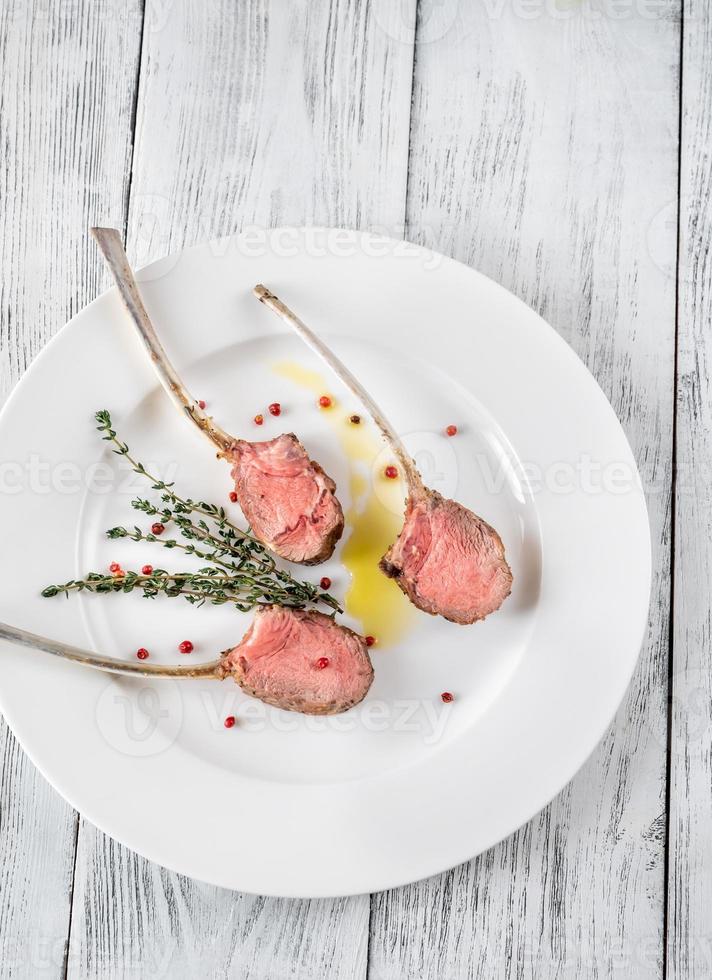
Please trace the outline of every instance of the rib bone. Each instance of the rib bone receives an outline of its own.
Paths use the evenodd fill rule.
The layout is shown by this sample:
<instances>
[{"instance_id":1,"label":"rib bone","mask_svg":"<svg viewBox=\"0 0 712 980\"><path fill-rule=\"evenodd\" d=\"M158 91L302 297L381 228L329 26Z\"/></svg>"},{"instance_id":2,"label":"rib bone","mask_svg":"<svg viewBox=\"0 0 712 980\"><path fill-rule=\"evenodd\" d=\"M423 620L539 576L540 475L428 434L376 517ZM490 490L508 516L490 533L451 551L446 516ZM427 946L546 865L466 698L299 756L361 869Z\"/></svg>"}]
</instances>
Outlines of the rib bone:
<instances>
[{"instance_id":1,"label":"rib bone","mask_svg":"<svg viewBox=\"0 0 712 980\"><path fill-rule=\"evenodd\" d=\"M200 407L197 401L190 395L169 359L157 335L142 301L137 284L126 255L119 232L115 229L94 227L92 233L102 252L127 310L136 329L148 352L161 384L174 402L223 453L237 441L219 426Z\"/></svg>"},{"instance_id":2,"label":"rib bone","mask_svg":"<svg viewBox=\"0 0 712 980\"><path fill-rule=\"evenodd\" d=\"M161 383L172 400L219 449L218 455L232 464L234 492L254 535L285 560L311 565L325 561L331 556L343 530L343 515L335 490L335 484L319 464L309 457L305 448L292 432L272 440L256 443L234 438L212 420L189 393L169 360L146 311L117 229L93 228L92 232L102 251L130 317L149 355ZM283 467L282 471L274 465L275 458Z\"/></svg>"},{"instance_id":3,"label":"rib bone","mask_svg":"<svg viewBox=\"0 0 712 980\"><path fill-rule=\"evenodd\" d=\"M254 295L288 324L327 365L350 391L360 400L398 459L402 466L410 492L414 493L423 487L421 478L399 435L368 392L332 351L281 300L263 285L259 284L254 287Z\"/></svg>"},{"instance_id":4,"label":"rib bone","mask_svg":"<svg viewBox=\"0 0 712 980\"><path fill-rule=\"evenodd\" d=\"M130 662L101 656L81 648L26 631L0 622L0 639L4 639L13 644L40 651L105 672L134 676L180 678L222 679L225 675L220 669L221 660L195 666L150 665L144 662Z\"/></svg>"}]
</instances>

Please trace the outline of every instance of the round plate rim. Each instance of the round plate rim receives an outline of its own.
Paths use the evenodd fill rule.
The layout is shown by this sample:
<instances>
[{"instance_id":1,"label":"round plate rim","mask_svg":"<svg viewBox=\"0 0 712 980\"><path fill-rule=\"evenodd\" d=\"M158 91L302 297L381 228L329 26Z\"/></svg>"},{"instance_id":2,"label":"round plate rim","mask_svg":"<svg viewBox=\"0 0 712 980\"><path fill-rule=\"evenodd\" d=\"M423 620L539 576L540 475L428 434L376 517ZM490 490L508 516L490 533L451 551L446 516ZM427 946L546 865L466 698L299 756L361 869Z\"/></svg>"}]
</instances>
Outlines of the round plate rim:
<instances>
[{"instance_id":1,"label":"round plate rim","mask_svg":"<svg viewBox=\"0 0 712 980\"><path fill-rule=\"evenodd\" d=\"M557 780L553 792L550 786L536 802L526 818L517 819L474 851L464 847L445 864L434 855L431 861L422 861L415 876L374 874L366 890L362 884L352 888L348 886L335 890L314 885L305 888L288 886L247 888L233 880L215 881L205 878L190 867L190 860L184 866L147 852L133 840L126 839L105 825L105 821L92 817L92 807L66 791L45 765L30 738L22 730L22 724L7 701L7 692L0 686L0 707L11 730L32 762L54 789L95 826L148 860L153 860L174 871L220 885L258 894L296 898L346 896L398 887L446 870L472 858L505 839L534 817L563 790L592 755L609 727L625 695L638 662L640 649L645 636L652 574L650 527L644 494L641 489L637 495L647 531L647 545L638 557L646 563L641 571L647 597L645 609L638 609L638 641L635 655L628 660L624 684L620 683L615 705L598 724L596 737L583 753L579 753L576 764ZM437 255L442 264L458 267L486 282L496 293L505 294L508 302L515 301L529 316L534 315L540 327L566 351L565 357L571 358L583 368L600 395L628 448L634 465L633 455L619 421L599 384L573 350L553 328L520 299L490 278L455 259ZM36 368L60 343L67 326L101 304L114 290L110 289L97 297L79 311L47 343L12 390L0 412L0 434L19 394L31 383ZM168 265L184 255L213 247L219 251L221 243L231 242L241 236L232 235L210 242L203 242L181 250L147 265L140 272L145 275ZM385 236L319 226L306 228L286 226L273 232L287 232L302 236L306 232L347 233L360 239L369 238L389 243L394 247L401 243ZM408 246L423 253L438 254L415 245Z\"/></svg>"}]
</instances>

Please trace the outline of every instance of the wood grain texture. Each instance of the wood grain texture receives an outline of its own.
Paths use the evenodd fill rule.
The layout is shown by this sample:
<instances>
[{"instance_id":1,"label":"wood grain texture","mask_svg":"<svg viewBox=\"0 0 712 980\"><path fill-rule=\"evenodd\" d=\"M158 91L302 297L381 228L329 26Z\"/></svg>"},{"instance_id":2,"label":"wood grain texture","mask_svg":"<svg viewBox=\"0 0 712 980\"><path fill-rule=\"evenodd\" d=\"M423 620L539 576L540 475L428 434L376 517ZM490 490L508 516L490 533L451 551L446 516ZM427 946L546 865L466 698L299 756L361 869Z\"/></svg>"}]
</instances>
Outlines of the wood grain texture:
<instances>
[{"instance_id":1,"label":"wood grain texture","mask_svg":"<svg viewBox=\"0 0 712 980\"><path fill-rule=\"evenodd\" d=\"M160 3L147 3L128 226L129 255L139 264L183 246L229 234L250 224L263 228L285 223L402 227L405 213L408 127L412 75L414 2L408 39L408 5L392 32L383 29L370 4L350 3L213 2L174 3L163 18ZM82 822L70 954L70 978L118 978L132 976L283 978L360 978L366 975L369 898L330 901L284 901L248 897L193 882L142 860Z\"/></svg>"},{"instance_id":2,"label":"wood grain texture","mask_svg":"<svg viewBox=\"0 0 712 980\"><path fill-rule=\"evenodd\" d=\"M137 68L139 29L135 4L81 4L7 3L0 5L0 62L3 76L0 100L0 143L4 151L0 174L0 403L47 340L99 291L103 273L86 233L89 225L123 210L127 184L134 82ZM0 976L11 978L63 977L65 968L76 836L76 816L30 764L3 723L0 728Z\"/></svg>"},{"instance_id":3,"label":"wood grain texture","mask_svg":"<svg viewBox=\"0 0 712 980\"><path fill-rule=\"evenodd\" d=\"M153 3L148 4L136 137L136 156L130 206L129 245L140 262L253 225L264 228L291 223L363 228L375 224L402 231L405 211L408 132L413 46L385 31L368 3L311 4L303 0L286 6L276 0L245 0L241 3L187 1L173 6L160 29L151 30ZM415 0L402 4L406 20L409 6L414 24Z\"/></svg>"},{"instance_id":4,"label":"wood grain texture","mask_svg":"<svg viewBox=\"0 0 712 980\"><path fill-rule=\"evenodd\" d=\"M710 586L712 575L712 303L712 9L708 3L685 0L681 141L681 190L678 321L678 371L676 512L671 746L669 915L668 926L668 977L673 980L712 976L712 695L712 619L710 609Z\"/></svg>"},{"instance_id":5,"label":"wood grain texture","mask_svg":"<svg viewBox=\"0 0 712 980\"><path fill-rule=\"evenodd\" d=\"M118 977L187 978L260 977L320 980L327 976L342 980L360 980L365 974L369 898L300 902L270 899L222 890L166 871L83 824L77 872L73 937L80 928L84 934L82 942L72 947L69 976L85 976L97 980L113 980Z\"/></svg>"},{"instance_id":6,"label":"wood grain texture","mask_svg":"<svg viewBox=\"0 0 712 980\"><path fill-rule=\"evenodd\" d=\"M656 574L647 643L631 691L605 742L567 791L517 835L479 859L427 882L374 897L370 937L370 976L381 978L656 978L662 972L665 710L670 528L679 0L645 18L634 3L622 18L587 16L587 4L420 2L409 181L407 235L461 258L492 276L533 305L568 339L598 377L624 423L648 486ZM413 4L388 14L383 3L148 2L128 231L132 257L141 263L175 248L253 225L301 222L383 227L395 235L404 222ZM268 900L221 891L166 872L81 824L71 948L66 951L76 823L74 815L31 766L3 724L0 740L0 977L63 977L93 977L363 977L367 971L368 901L301 902ZM127 213L133 92L141 32L139 0L47 4L0 4L0 137L0 402L48 338L107 283L83 231L89 223L124 223ZM710 371L712 16L703 0L686 0L679 319L678 454L672 738L668 976L680 980L712 973L710 814L712 810L710 617L712 405Z\"/></svg>"},{"instance_id":7,"label":"wood grain texture","mask_svg":"<svg viewBox=\"0 0 712 980\"><path fill-rule=\"evenodd\" d=\"M63 976L68 939L77 824L77 815L46 782L25 755L3 721L0 728L0 978L59 978Z\"/></svg>"},{"instance_id":8,"label":"wood grain texture","mask_svg":"<svg viewBox=\"0 0 712 980\"><path fill-rule=\"evenodd\" d=\"M421 5L416 52L407 215L409 237L444 250L484 271L532 305L569 341L597 377L623 424L644 475L650 511L655 571L648 635L632 686L606 739L576 779L548 808L519 833L470 864L420 884L376 897L372 913L369 975L376 980L403 978L603 978L622 976L651 980L662 975L666 758L666 708L675 307L674 275L678 113L679 5L671 4L650 18L629 9L627 19L592 15L588 4L459 4Z\"/></svg>"}]
</instances>

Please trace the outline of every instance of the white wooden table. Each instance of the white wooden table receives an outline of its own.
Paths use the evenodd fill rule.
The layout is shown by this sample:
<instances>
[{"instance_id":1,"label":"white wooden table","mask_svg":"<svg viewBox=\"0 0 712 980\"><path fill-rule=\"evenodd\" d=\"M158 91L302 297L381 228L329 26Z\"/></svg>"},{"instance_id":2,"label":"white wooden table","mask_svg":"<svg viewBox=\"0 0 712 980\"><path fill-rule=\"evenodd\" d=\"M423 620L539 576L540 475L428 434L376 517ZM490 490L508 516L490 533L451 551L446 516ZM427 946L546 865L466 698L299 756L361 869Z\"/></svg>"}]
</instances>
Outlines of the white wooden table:
<instances>
[{"instance_id":1,"label":"white wooden table","mask_svg":"<svg viewBox=\"0 0 712 980\"><path fill-rule=\"evenodd\" d=\"M655 574L647 641L630 691L601 747L561 796L515 836L469 864L425 882L383 894L331 901L274 900L227 892L166 872L106 838L72 811L36 772L4 726L0 731L0 978L365 978L544 978L704 978L712 976L712 626L710 611L712 547L712 6L705 0L213 0L131 0L5 0L0 6L0 398L4 398L40 349L70 316L109 285L87 226L108 223L125 227L129 253L137 265L187 245L253 225L314 224L380 229L435 247L484 271L542 313L578 352L609 396L634 447L648 490Z\"/></svg>"}]
</instances>

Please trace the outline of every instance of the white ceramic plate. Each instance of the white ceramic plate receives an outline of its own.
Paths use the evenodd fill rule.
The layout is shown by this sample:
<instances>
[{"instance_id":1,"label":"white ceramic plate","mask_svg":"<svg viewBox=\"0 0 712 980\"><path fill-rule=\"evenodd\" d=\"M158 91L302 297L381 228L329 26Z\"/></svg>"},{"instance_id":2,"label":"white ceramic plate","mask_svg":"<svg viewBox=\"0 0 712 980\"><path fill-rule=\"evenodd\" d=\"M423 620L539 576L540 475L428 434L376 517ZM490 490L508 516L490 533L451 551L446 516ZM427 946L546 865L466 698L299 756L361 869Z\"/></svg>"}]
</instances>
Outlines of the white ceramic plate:
<instances>
[{"instance_id":1,"label":"white ceramic plate","mask_svg":"<svg viewBox=\"0 0 712 980\"><path fill-rule=\"evenodd\" d=\"M463 628L407 609L392 584L381 578L372 620L345 619L365 632L384 631L372 654L377 678L364 704L346 715L319 720L266 708L228 682L121 680L10 647L1 650L0 707L29 756L61 794L98 827L152 860L199 879L250 892L290 896L340 895L380 890L433 874L480 853L527 821L569 781L603 735L630 681L646 623L650 580L650 545L646 510L631 450L605 397L578 358L538 316L493 282L456 262L372 235L286 230L198 247L151 265L140 277L146 302L174 362L227 430L257 439L293 429L335 479L346 510L367 509L367 523L393 525L393 493L380 475L387 453L358 463L343 454L344 415L359 410L305 348L250 293L258 280L274 289L351 365L403 433L430 485L470 506L500 530L514 574L514 593L485 623ZM0 416L2 559L0 617L19 626L127 659L145 645L156 662L176 662L179 640L192 638L197 662L237 642L250 618L225 607L192 608L180 600L120 596L41 599L39 589L117 560L127 566L184 567L174 553L104 539L102 530L114 524L147 523L130 508L131 495L147 489L130 481L93 430L93 411L107 407L134 453L196 497L223 502L230 488L227 468L173 408L160 389L113 290L79 313L35 361ZM342 596L348 580L338 555L329 565L296 572L314 580L327 573ZM284 363L321 374L313 390L284 375ZM314 407L321 384L338 399L331 414ZM265 412L273 399L285 405L280 420ZM233 712L240 721L228 732L222 719ZM250 420L260 410L267 420L259 431ZM450 422L460 427L455 439L442 434Z\"/></svg>"}]
</instances>

